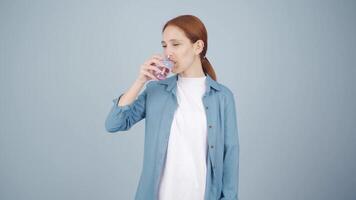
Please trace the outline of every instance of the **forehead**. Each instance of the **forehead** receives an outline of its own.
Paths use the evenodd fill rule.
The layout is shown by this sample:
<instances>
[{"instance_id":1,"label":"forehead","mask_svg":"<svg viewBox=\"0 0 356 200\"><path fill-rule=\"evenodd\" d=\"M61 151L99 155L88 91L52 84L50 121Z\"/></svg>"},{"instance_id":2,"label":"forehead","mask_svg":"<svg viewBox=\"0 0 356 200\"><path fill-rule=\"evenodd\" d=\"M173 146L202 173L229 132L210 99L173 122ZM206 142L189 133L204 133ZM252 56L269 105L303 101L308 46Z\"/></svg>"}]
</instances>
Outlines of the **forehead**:
<instances>
[{"instance_id":1,"label":"forehead","mask_svg":"<svg viewBox=\"0 0 356 200\"><path fill-rule=\"evenodd\" d=\"M173 26L167 26L162 35L163 39L162 43L163 42L173 41L176 40L183 41L187 41L188 39L185 35L184 31L177 27Z\"/></svg>"}]
</instances>

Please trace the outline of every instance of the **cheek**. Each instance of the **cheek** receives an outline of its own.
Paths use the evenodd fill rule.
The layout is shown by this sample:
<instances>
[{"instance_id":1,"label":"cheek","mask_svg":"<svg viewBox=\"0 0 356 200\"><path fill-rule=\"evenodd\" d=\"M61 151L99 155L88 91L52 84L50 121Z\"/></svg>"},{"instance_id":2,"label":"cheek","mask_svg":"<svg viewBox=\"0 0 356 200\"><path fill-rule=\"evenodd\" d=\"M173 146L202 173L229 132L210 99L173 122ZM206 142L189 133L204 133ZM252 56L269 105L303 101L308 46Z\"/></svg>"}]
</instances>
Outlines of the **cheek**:
<instances>
[{"instance_id":1,"label":"cheek","mask_svg":"<svg viewBox=\"0 0 356 200\"><path fill-rule=\"evenodd\" d=\"M179 61L182 65L186 66L187 64L188 66L193 62L194 56L193 56L194 54L189 50L191 49L185 49L180 52L179 53Z\"/></svg>"}]
</instances>

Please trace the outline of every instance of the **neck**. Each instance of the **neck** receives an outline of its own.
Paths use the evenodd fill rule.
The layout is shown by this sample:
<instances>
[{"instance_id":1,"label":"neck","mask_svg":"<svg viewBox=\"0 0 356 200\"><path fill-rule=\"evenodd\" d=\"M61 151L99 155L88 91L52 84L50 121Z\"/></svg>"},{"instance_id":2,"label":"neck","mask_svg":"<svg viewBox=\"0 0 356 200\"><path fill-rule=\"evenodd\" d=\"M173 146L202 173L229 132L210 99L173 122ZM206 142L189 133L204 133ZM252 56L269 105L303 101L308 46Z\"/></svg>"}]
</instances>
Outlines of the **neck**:
<instances>
[{"instance_id":1,"label":"neck","mask_svg":"<svg viewBox=\"0 0 356 200\"><path fill-rule=\"evenodd\" d=\"M198 57L194 60L193 64L184 71L178 74L182 77L201 77L205 76L202 66L201 61L199 57Z\"/></svg>"}]
</instances>

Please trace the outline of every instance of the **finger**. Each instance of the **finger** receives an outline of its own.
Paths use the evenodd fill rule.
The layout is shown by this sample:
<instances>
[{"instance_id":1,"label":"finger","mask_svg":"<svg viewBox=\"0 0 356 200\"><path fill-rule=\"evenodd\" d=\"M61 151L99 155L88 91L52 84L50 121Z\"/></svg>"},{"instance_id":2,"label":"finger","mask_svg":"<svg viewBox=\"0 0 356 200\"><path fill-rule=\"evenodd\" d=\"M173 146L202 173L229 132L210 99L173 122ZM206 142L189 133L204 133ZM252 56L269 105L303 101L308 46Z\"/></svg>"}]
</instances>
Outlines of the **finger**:
<instances>
[{"instance_id":1,"label":"finger","mask_svg":"<svg viewBox=\"0 0 356 200\"><path fill-rule=\"evenodd\" d=\"M159 59L157 58L153 58L149 60L144 63L146 65L150 65L154 64L158 66L163 66L163 62Z\"/></svg>"},{"instance_id":2,"label":"finger","mask_svg":"<svg viewBox=\"0 0 356 200\"><path fill-rule=\"evenodd\" d=\"M158 54L154 55L150 57L147 59L146 58L146 62L148 62L154 59L158 60L162 60L165 58L161 55Z\"/></svg>"},{"instance_id":3,"label":"finger","mask_svg":"<svg viewBox=\"0 0 356 200\"><path fill-rule=\"evenodd\" d=\"M146 69L149 70L155 71L159 73L160 73L164 72L160 69L158 68L160 67L150 65L149 66L148 65Z\"/></svg>"},{"instance_id":4,"label":"finger","mask_svg":"<svg viewBox=\"0 0 356 200\"><path fill-rule=\"evenodd\" d=\"M147 64L143 65L142 64L141 69L147 71L148 70L152 70L160 73L163 71L161 70L160 70L159 66L151 65L145 65Z\"/></svg>"},{"instance_id":5,"label":"finger","mask_svg":"<svg viewBox=\"0 0 356 200\"><path fill-rule=\"evenodd\" d=\"M155 77L152 72L151 70L141 70L141 73L148 77L152 78Z\"/></svg>"},{"instance_id":6,"label":"finger","mask_svg":"<svg viewBox=\"0 0 356 200\"><path fill-rule=\"evenodd\" d=\"M152 58L160 60L164 60L164 56L160 55L161 54L157 54L153 56L152 57Z\"/></svg>"},{"instance_id":7,"label":"finger","mask_svg":"<svg viewBox=\"0 0 356 200\"><path fill-rule=\"evenodd\" d=\"M143 74L150 78L154 80L159 80L157 78L150 73L146 71L142 71Z\"/></svg>"}]
</instances>

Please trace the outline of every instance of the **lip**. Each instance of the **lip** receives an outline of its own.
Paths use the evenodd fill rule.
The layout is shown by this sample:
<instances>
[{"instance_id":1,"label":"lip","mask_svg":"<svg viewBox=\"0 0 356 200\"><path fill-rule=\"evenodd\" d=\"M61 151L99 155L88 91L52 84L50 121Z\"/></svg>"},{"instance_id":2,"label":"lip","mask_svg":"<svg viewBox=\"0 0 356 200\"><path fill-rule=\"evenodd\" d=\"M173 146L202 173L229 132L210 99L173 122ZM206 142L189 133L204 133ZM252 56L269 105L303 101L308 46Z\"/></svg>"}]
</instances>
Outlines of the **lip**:
<instances>
[{"instance_id":1,"label":"lip","mask_svg":"<svg viewBox=\"0 0 356 200\"><path fill-rule=\"evenodd\" d=\"M174 67L175 66L177 62L174 60L168 59L172 62L173 62Z\"/></svg>"}]
</instances>

